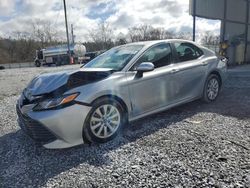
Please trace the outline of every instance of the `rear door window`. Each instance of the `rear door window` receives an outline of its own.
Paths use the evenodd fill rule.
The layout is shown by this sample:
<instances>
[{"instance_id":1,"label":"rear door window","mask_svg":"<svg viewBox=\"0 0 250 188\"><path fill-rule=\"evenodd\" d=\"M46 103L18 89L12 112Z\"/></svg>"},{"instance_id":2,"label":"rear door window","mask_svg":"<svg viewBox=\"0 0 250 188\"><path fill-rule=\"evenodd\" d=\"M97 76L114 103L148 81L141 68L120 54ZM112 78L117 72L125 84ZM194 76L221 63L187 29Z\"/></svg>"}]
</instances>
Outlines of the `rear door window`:
<instances>
[{"instance_id":1,"label":"rear door window","mask_svg":"<svg viewBox=\"0 0 250 188\"><path fill-rule=\"evenodd\" d=\"M178 61L181 62L193 60L197 59L203 55L203 51L196 46L190 43L186 42L181 43L175 42L174 44L177 54Z\"/></svg>"}]
</instances>

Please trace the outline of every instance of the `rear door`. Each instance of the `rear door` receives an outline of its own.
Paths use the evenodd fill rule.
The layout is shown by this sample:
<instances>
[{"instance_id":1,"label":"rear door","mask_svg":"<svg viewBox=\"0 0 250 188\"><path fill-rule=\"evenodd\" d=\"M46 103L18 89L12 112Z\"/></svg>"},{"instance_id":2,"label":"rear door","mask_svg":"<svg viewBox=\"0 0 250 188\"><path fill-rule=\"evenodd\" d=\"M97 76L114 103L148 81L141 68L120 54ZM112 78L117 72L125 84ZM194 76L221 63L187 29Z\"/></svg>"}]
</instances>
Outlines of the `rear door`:
<instances>
[{"instance_id":1,"label":"rear door","mask_svg":"<svg viewBox=\"0 0 250 188\"><path fill-rule=\"evenodd\" d=\"M174 75L173 73L174 87L175 85L174 91L175 99L179 102L195 98L200 96L203 90L204 82L205 82L207 66L206 62L204 62L203 57L203 52L198 47L191 43L185 42L174 42L172 44L175 51L176 57L176 67Z\"/></svg>"}]
</instances>

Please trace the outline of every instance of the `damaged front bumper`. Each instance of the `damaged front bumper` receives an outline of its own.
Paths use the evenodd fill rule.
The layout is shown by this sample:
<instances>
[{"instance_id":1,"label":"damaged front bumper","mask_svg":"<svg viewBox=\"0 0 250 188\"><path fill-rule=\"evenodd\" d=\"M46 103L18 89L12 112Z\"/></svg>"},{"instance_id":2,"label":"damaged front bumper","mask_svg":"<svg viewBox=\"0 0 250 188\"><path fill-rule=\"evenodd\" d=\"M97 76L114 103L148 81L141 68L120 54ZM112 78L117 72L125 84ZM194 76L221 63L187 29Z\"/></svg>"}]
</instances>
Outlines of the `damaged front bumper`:
<instances>
[{"instance_id":1,"label":"damaged front bumper","mask_svg":"<svg viewBox=\"0 0 250 188\"><path fill-rule=\"evenodd\" d=\"M79 104L74 104L65 108L55 110L37 111L33 111L34 104L25 105L21 107L18 102L16 108L18 116L18 123L22 130L34 140L39 143L43 145L45 148L52 149L66 148L78 145L83 143L82 131L85 120L88 114L92 107Z\"/></svg>"}]
</instances>

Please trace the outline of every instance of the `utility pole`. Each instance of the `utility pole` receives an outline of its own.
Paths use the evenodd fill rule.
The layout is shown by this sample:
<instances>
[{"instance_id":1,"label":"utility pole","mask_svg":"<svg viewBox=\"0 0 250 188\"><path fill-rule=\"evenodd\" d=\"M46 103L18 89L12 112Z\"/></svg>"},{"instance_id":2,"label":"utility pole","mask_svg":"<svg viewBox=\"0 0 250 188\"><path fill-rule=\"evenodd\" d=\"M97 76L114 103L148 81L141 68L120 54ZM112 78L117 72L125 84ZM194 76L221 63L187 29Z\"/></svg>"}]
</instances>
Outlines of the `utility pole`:
<instances>
[{"instance_id":1,"label":"utility pole","mask_svg":"<svg viewBox=\"0 0 250 188\"><path fill-rule=\"evenodd\" d=\"M65 20L66 31L67 39L67 45L68 49L69 61L71 57L70 49L69 38L68 28L67 17L67 13L65 0L63 0L64 6Z\"/></svg>"},{"instance_id":2,"label":"utility pole","mask_svg":"<svg viewBox=\"0 0 250 188\"><path fill-rule=\"evenodd\" d=\"M74 38L74 31L73 24L71 24L71 32L72 40L72 44L74 44L75 43Z\"/></svg>"},{"instance_id":3,"label":"utility pole","mask_svg":"<svg viewBox=\"0 0 250 188\"><path fill-rule=\"evenodd\" d=\"M193 39L194 43L196 39L195 33L196 35L196 0L193 0Z\"/></svg>"}]
</instances>

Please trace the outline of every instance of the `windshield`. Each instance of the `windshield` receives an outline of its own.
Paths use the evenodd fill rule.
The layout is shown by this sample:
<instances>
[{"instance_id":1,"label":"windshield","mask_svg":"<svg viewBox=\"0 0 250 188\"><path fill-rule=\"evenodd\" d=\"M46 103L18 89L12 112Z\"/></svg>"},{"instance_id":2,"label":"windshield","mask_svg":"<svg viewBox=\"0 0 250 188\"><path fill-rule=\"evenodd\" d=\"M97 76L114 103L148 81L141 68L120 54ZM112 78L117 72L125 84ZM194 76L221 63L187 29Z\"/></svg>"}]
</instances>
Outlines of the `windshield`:
<instances>
[{"instance_id":1,"label":"windshield","mask_svg":"<svg viewBox=\"0 0 250 188\"><path fill-rule=\"evenodd\" d=\"M109 68L113 70L120 70L125 67L130 60L142 49L143 45L128 45L126 46L121 46L114 48L110 49L110 50L102 54L85 65L84 68Z\"/></svg>"}]
</instances>

